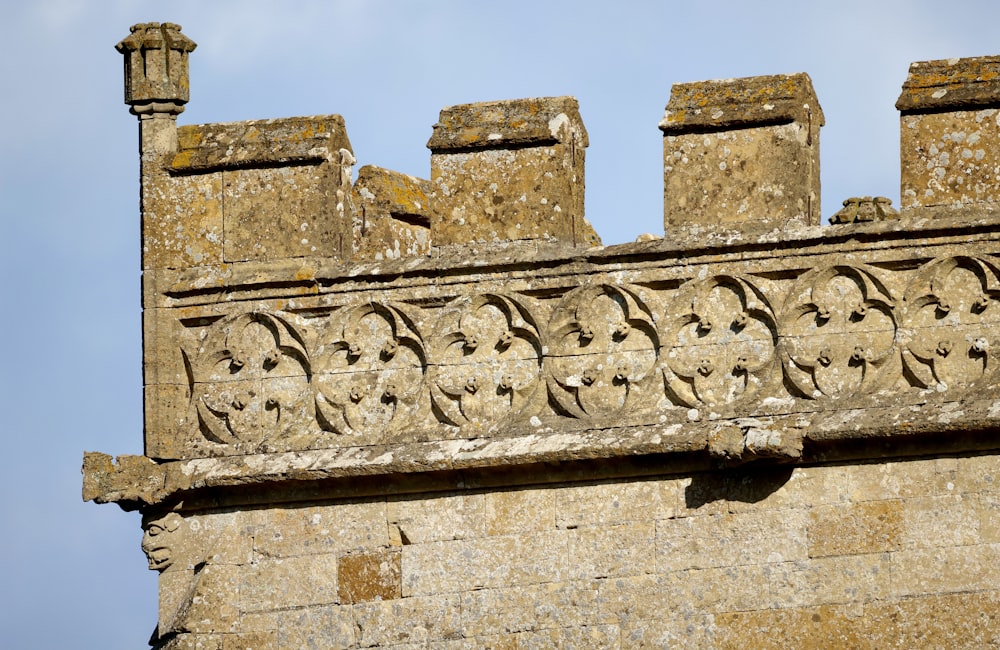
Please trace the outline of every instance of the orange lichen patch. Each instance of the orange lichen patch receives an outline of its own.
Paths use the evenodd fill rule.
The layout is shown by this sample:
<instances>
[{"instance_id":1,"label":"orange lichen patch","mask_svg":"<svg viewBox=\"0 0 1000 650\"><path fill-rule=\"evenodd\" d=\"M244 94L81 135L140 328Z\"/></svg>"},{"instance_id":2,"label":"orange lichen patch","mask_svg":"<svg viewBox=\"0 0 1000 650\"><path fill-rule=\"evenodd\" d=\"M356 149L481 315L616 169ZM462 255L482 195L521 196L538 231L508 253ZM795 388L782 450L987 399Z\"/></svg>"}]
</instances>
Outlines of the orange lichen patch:
<instances>
[{"instance_id":1,"label":"orange lichen patch","mask_svg":"<svg viewBox=\"0 0 1000 650\"><path fill-rule=\"evenodd\" d=\"M340 149L352 151L341 115L311 117L201 125L178 128L179 152L170 163L173 170L187 172L206 169L222 169L261 165L277 162L286 163L290 161L321 162Z\"/></svg>"},{"instance_id":2,"label":"orange lichen patch","mask_svg":"<svg viewBox=\"0 0 1000 650\"><path fill-rule=\"evenodd\" d=\"M397 213L430 217L430 189L427 181L394 171L372 166L364 166L359 172L356 188L358 191L365 190L374 198L367 199L375 203L380 210L393 214Z\"/></svg>"},{"instance_id":3,"label":"orange lichen patch","mask_svg":"<svg viewBox=\"0 0 1000 650\"><path fill-rule=\"evenodd\" d=\"M176 154L172 162L172 165L175 169L187 167L191 165L193 151L189 150L185 151L182 151Z\"/></svg>"},{"instance_id":4,"label":"orange lichen patch","mask_svg":"<svg viewBox=\"0 0 1000 650\"><path fill-rule=\"evenodd\" d=\"M571 97L552 97L486 102L453 106L443 109L427 147L434 151L470 148L500 148L504 146L560 142L574 137L583 140L584 147L588 144L576 100ZM562 124L563 119L575 126L566 132L554 127Z\"/></svg>"},{"instance_id":5,"label":"orange lichen patch","mask_svg":"<svg viewBox=\"0 0 1000 650\"><path fill-rule=\"evenodd\" d=\"M775 75L725 80L716 80L674 84L660 129L673 131L710 126L723 127L764 122L799 121L810 121L822 124L824 120L809 77L804 73L788 75Z\"/></svg>"},{"instance_id":6,"label":"orange lichen patch","mask_svg":"<svg viewBox=\"0 0 1000 650\"><path fill-rule=\"evenodd\" d=\"M911 64L909 72L896 106L900 110L918 110L924 108L991 105L1000 103L1000 56L918 62Z\"/></svg>"},{"instance_id":7,"label":"orange lichen patch","mask_svg":"<svg viewBox=\"0 0 1000 650\"><path fill-rule=\"evenodd\" d=\"M199 146L203 139L203 133L198 125L193 126L182 126L177 129L179 149L189 149Z\"/></svg>"}]
</instances>

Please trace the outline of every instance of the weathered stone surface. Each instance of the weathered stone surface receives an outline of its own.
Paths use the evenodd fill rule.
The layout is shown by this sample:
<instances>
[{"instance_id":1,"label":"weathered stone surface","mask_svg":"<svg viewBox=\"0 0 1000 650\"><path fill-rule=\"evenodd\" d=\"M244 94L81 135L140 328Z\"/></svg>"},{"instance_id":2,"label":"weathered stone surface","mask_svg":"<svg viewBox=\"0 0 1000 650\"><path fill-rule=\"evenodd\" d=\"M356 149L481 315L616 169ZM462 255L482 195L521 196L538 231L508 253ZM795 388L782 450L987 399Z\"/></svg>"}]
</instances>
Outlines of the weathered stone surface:
<instances>
[{"instance_id":1,"label":"weathered stone surface","mask_svg":"<svg viewBox=\"0 0 1000 650\"><path fill-rule=\"evenodd\" d=\"M900 549L903 525L902 502L897 500L886 500L814 508L810 513L809 532L809 557L883 552Z\"/></svg>"},{"instance_id":2,"label":"weathered stone surface","mask_svg":"<svg viewBox=\"0 0 1000 650\"><path fill-rule=\"evenodd\" d=\"M354 186L353 259L377 261L411 257L429 254L431 250L432 187L429 181L374 166L368 165L361 168Z\"/></svg>"},{"instance_id":3,"label":"weathered stone surface","mask_svg":"<svg viewBox=\"0 0 1000 650\"><path fill-rule=\"evenodd\" d=\"M805 534L805 512L792 510L780 511L766 510L762 512L688 517L658 521L656 530L657 566L658 570L678 570L736 565L771 563L804 560L807 554Z\"/></svg>"},{"instance_id":4,"label":"weathered stone surface","mask_svg":"<svg viewBox=\"0 0 1000 650\"><path fill-rule=\"evenodd\" d=\"M188 66L188 55L196 48L196 44L180 32L182 26L171 23L157 23L138 23L131 27L130 35L117 44L116 49L124 56L125 68L125 103L129 104L132 113L138 115L161 113L178 114L184 110L183 106L189 99L190 94Z\"/></svg>"},{"instance_id":5,"label":"weathered stone surface","mask_svg":"<svg viewBox=\"0 0 1000 650\"><path fill-rule=\"evenodd\" d=\"M825 120L808 75L796 74L674 84L660 127L664 134L664 224L668 238L678 226L714 227L718 224L755 222L783 229L791 220L804 224L820 223L819 131Z\"/></svg>"},{"instance_id":6,"label":"weathered stone surface","mask_svg":"<svg viewBox=\"0 0 1000 650\"><path fill-rule=\"evenodd\" d=\"M607 249L582 260L554 262L552 276L522 273L514 263L466 271L463 296L431 279L444 265L432 258L399 270L380 269L377 289L369 279L336 278L334 268L274 267L289 284L309 279L312 296L265 289L266 266L244 279L222 278L233 296L259 285L266 299L192 304L184 296L203 295L203 284L173 283L147 315L148 378L164 396L150 396L151 410L148 446L159 459L451 439L500 430L535 429L531 418L547 423L561 419L569 426L620 420L623 413L635 422L689 425L704 416L734 418L724 437L713 437L713 454L722 459L796 458L802 455L800 428L776 425L774 413L818 413L881 403L910 405L991 391L993 363L989 348L999 344L995 305L1000 272L991 259L994 242L960 241L938 230L928 231L919 249L905 249L932 261L900 264L899 250L888 246L893 237L904 248L915 234L886 228L897 221L858 225L844 238L806 237L778 260L747 244L723 246L701 258L678 259L670 246L646 250L644 262L628 261L632 245ZM327 282L340 282L347 295L316 289ZM859 240L859 228L871 228L872 239Z\"/></svg>"},{"instance_id":7,"label":"weathered stone surface","mask_svg":"<svg viewBox=\"0 0 1000 650\"><path fill-rule=\"evenodd\" d=\"M1000 199L1000 183L996 171L1000 162L995 144L1000 135L1000 57L977 57L912 63L896 107L901 111L901 207L982 205L993 210Z\"/></svg>"},{"instance_id":8,"label":"weathered stone surface","mask_svg":"<svg viewBox=\"0 0 1000 650\"><path fill-rule=\"evenodd\" d=\"M219 634L219 643L258 631L273 647L290 648L308 638L324 647L503 647L511 638L529 643L585 638L623 648L663 642L732 648L767 627L777 643L810 643L831 631L859 640L909 638L915 598L925 614L935 611L937 594L954 593L963 605L958 620L973 620L991 610L965 592L989 590L996 582L997 544L947 528L949 524L977 530L980 503L991 504L992 483L980 477L995 466L995 455L892 463L802 468L775 478L769 491L751 489L767 482L767 471L738 475L714 488L707 484L692 492L690 483L667 476L593 484L525 487L509 494L465 490L395 499L321 502L298 508L271 507L253 512L173 513L147 523L164 526L171 563L161 575L161 635L173 630L197 631L203 641ZM502 534L501 504L542 505L547 517L520 514L510 521L515 534ZM813 496L839 484L846 488L812 504ZM981 479L957 483L947 479L975 474ZM393 542L392 526L411 531ZM153 559L162 557L155 544L144 545ZM612 627L620 636L603 636ZM460 538L447 539L451 527Z\"/></svg>"},{"instance_id":9,"label":"weathered stone surface","mask_svg":"<svg viewBox=\"0 0 1000 650\"><path fill-rule=\"evenodd\" d=\"M459 105L443 109L427 146L431 151L431 181L433 186L435 215L431 223L432 237L436 245L540 239L556 239L577 246L600 245L599 238L584 217L584 171L585 149L589 143L576 100L570 97L553 97Z\"/></svg>"},{"instance_id":10,"label":"weathered stone surface","mask_svg":"<svg viewBox=\"0 0 1000 650\"><path fill-rule=\"evenodd\" d=\"M830 218L831 224L855 223L899 218L899 212L891 207L891 200L885 197L853 197L843 201L843 208Z\"/></svg>"},{"instance_id":11,"label":"weathered stone surface","mask_svg":"<svg viewBox=\"0 0 1000 650\"><path fill-rule=\"evenodd\" d=\"M378 600L391 600L401 597L401 573L400 560L401 556L398 550L382 550L377 552L350 554L341 557L338 564L338 583L340 600L344 603L354 603Z\"/></svg>"}]
</instances>

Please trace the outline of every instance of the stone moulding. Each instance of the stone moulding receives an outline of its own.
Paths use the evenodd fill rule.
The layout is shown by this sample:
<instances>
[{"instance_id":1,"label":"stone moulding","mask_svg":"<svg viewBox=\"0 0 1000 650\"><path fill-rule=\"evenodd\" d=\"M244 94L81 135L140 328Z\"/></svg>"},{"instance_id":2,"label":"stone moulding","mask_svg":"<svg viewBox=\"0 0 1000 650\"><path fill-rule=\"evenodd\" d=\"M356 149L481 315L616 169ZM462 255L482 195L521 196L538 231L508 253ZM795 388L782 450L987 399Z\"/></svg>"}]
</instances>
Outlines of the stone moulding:
<instances>
[{"instance_id":1,"label":"stone moulding","mask_svg":"<svg viewBox=\"0 0 1000 650\"><path fill-rule=\"evenodd\" d=\"M822 125L825 119L817 101L809 76L803 73L787 75L773 75L742 79L720 80L674 84L660 129L665 133L676 134L709 129L714 130L742 127L749 124L775 124L799 120L805 122L813 120Z\"/></svg>"},{"instance_id":2,"label":"stone moulding","mask_svg":"<svg viewBox=\"0 0 1000 650\"><path fill-rule=\"evenodd\" d=\"M160 407L147 427L147 460L89 455L85 469L86 497L136 508L214 487L441 473L649 457L661 468L677 461L727 465L749 462L809 463L842 456L926 453L927 449L996 449L1000 386L994 352L1000 344L1000 222L972 214L799 229L730 241L721 230L678 242L662 241L594 249L586 253L511 247L501 255L459 265L443 250L430 257L351 266L318 261L237 264L185 271L147 271L147 318L173 342L147 392ZM156 402L158 390L178 398Z\"/></svg>"}]
</instances>

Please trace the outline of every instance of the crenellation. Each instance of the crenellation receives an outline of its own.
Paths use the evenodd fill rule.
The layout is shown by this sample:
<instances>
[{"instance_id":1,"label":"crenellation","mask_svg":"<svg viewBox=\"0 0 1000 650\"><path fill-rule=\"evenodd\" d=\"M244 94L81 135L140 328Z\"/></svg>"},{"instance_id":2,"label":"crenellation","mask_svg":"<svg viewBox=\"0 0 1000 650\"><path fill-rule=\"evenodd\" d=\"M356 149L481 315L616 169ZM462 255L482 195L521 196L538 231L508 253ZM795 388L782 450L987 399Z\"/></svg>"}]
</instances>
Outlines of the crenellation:
<instances>
[{"instance_id":1,"label":"crenellation","mask_svg":"<svg viewBox=\"0 0 1000 650\"><path fill-rule=\"evenodd\" d=\"M819 224L819 130L825 119L807 74L675 84L663 118L665 238L604 247L584 218L584 151L589 141L575 98L555 96L445 107L432 131L428 180L367 164L358 171L343 116L330 115L177 127L188 94L187 55L196 47L174 24L138 24L118 48L126 58L126 101L139 118L141 154L145 455L84 454L83 497L141 512L147 565L159 574L160 605L151 646L169 649L429 648L856 647L988 647L996 644L1000 540L1000 366L1000 223L995 219L990 151L999 57L914 63L900 98L903 162L901 211L885 197L849 197L827 227Z\"/></svg>"},{"instance_id":2,"label":"crenellation","mask_svg":"<svg viewBox=\"0 0 1000 650\"><path fill-rule=\"evenodd\" d=\"M436 217L432 222L432 237L436 245L544 239L553 239L578 247L599 246L600 240L584 216L584 173L585 149L590 144L576 101L573 97L552 97L458 105L443 109L427 146L431 151L431 181L433 185Z\"/></svg>"},{"instance_id":3,"label":"crenellation","mask_svg":"<svg viewBox=\"0 0 1000 650\"><path fill-rule=\"evenodd\" d=\"M667 238L678 228L724 224L759 223L784 230L793 222L803 225L818 225L820 218L819 131L826 121L808 76L806 73L674 84L660 126L664 143L664 224Z\"/></svg>"},{"instance_id":4,"label":"crenellation","mask_svg":"<svg viewBox=\"0 0 1000 650\"><path fill-rule=\"evenodd\" d=\"M1000 195L1000 178L997 174L998 161L995 144L1000 134L1000 58L994 56L919 62L912 63L896 106L900 113L901 171L901 203L903 210L939 206L958 207L972 205L994 210Z\"/></svg>"}]
</instances>

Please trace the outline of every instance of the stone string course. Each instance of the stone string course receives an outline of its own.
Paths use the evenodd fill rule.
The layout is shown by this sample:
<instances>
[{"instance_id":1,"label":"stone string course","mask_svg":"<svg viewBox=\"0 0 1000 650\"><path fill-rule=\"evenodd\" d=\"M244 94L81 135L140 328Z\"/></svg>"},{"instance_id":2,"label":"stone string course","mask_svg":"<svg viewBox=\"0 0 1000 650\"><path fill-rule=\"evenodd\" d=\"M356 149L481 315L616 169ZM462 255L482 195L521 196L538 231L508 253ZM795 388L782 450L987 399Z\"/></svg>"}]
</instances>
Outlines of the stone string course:
<instances>
[{"instance_id":1,"label":"stone string course","mask_svg":"<svg viewBox=\"0 0 1000 650\"><path fill-rule=\"evenodd\" d=\"M141 510L148 567L160 573L160 611L151 644L160 649L330 648L999 647L1000 441L1000 219L996 218L997 57L914 63L900 96L903 199L898 211L883 197L852 197L820 226L819 133L825 119L807 74L677 84L660 123L664 145L664 236L604 248L584 216L584 152L589 139L573 97L534 98L447 107L433 129L429 180L368 165L358 171L343 117L334 115L177 127L188 96L188 58L196 45L171 23L138 24L118 46L126 60L126 101L140 122L142 198L145 455L84 454L84 499Z\"/></svg>"}]
</instances>

